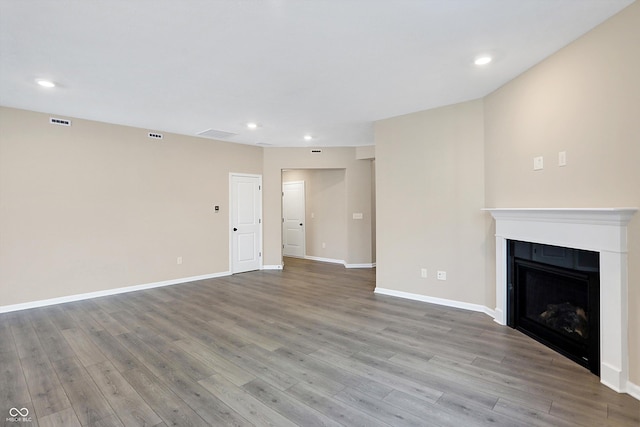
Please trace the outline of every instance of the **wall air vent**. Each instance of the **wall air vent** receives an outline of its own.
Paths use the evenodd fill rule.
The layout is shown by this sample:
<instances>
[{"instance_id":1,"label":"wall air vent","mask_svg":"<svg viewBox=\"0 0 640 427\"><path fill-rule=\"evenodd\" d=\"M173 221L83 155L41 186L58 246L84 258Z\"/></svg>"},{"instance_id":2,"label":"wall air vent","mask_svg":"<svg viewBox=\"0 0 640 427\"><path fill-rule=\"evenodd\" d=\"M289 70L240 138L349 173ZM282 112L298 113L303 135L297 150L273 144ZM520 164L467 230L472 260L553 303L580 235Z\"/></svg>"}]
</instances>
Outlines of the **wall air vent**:
<instances>
[{"instance_id":1,"label":"wall air vent","mask_svg":"<svg viewBox=\"0 0 640 427\"><path fill-rule=\"evenodd\" d=\"M197 133L198 136L200 136L213 139L226 139L231 138L237 135L238 134L230 132L219 130L211 129L207 129L207 130Z\"/></svg>"},{"instance_id":2,"label":"wall air vent","mask_svg":"<svg viewBox=\"0 0 640 427\"><path fill-rule=\"evenodd\" d=\"M149 132L148 135L149 138L156 139L163 139L163 134L155 132Z\"/></svg>"},{"instance_id":3,"label":"wall air vent","mask_svg":"<svg viewBox=\"0 0 640 427\"><path fill-rule=\"evenodd\" d=\"M322 153L322 150L320 149L313 149L312 148L311 153Z\"/></svg>"},{"instance_id":4,"label":"wall air vent","mask_svg":"<svg viewBox=\"0 0 640 427\"><path fill-rule=\"evenodd\" d=\"M52 124L63 126L71 126L71 121L67 119L65 119L50 117L49 121L51 125Z\"/></svg>"}]
</instances>

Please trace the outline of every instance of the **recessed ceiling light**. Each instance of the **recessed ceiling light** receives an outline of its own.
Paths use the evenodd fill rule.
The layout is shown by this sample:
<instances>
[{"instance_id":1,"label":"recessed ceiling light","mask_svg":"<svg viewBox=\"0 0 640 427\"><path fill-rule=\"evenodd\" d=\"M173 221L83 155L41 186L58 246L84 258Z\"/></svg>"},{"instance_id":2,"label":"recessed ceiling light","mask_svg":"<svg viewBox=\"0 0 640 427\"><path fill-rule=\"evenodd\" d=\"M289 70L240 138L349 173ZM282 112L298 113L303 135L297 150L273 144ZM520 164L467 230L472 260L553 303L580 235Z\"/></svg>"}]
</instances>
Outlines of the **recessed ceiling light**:
<instances>
[{"instance_id":1,"label":"recessed ceiling light","mask_svg":"<svg viewBox=\"0 0 640 427\"><path fill-rule=\"evenodd\" d=\"M304 138L304 140L309 141L313 139L311 135L305 135Z\"/></svg>"},{"instance_id":2,"label":"recessed ceiling light","mask_svg":"<svg viewBox=\"0 0 640 427\"><path fill-rule=\"evenodd\" d=\"M481 57L477 57L474 62L475 64L480 66L489 64L492 60L492 57L488 56L479 56Z\"/></svg>"},{"instance_id":3,"label":"recessed ceiling light","mask_svg":"<svg viewBox=\"0 0 640 427\"><path fill-rule=\"evenodd\" d=\"M257 123L252 122L248 122L250 123L247 123L247 127L250 129L256 129L258 127Z\"/></svg>"},{"instance_id":4,"label":"recessed ceiling light","mask_svg":"<svg viewBox=\"0 0 640 427\"><path fill-rule=\"evenodd\" d=\"M36 80L37 84L43 87L48 88L52 88L56 86L57 85L53 82L48 80L41 79L37 79L39 80Z\"/></svg>"}]
</instances>

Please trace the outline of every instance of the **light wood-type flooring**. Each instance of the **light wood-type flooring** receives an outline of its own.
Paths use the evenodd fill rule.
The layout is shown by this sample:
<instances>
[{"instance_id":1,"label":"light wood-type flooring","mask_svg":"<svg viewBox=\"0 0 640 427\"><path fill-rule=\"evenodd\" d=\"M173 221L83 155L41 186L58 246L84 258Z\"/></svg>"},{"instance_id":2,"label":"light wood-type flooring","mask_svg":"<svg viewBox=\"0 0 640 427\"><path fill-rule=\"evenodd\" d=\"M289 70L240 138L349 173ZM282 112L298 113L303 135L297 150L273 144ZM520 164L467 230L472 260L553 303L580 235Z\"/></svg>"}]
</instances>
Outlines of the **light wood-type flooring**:
<instances>
[{"instance_id":1,"label":"light wood-type flooring","mask_svg":"<svg viewBox=\"0 0 640 427\"><path fill-rule=\"evenodd\" d=\"M640 426L640 402L625 394L618 394L600 384L596 376L517 331L498 325L488 315L374 294L375 271L287 258L285 271L260 271L0 315L0 421L12 426L202 426L206 425L341 426L601 426ZM8 421L10 408L28 408L31 423Z\"/></svg>"}]
</instances>

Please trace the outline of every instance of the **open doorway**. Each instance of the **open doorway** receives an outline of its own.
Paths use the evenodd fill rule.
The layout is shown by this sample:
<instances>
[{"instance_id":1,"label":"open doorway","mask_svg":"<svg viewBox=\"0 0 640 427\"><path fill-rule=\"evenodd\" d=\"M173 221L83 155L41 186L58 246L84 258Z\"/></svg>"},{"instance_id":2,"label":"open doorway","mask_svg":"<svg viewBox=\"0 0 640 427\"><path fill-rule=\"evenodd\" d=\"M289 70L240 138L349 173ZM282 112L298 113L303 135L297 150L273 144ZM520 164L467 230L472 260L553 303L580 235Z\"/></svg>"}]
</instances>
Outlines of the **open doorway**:
<instances>
[{"instance_id":1,"label":"open doorway","mask_svg":"<svg viewBox=\"0 0 640 427\"><path fill-rule=\"evenodd\" d=\"M283 256L290 256L320 261L344 264L347 252L347 214L345 169L296 169L282 171L283 199L282 205L283 219L282 225L283 241Z\"/></svg>"}]
</instances>

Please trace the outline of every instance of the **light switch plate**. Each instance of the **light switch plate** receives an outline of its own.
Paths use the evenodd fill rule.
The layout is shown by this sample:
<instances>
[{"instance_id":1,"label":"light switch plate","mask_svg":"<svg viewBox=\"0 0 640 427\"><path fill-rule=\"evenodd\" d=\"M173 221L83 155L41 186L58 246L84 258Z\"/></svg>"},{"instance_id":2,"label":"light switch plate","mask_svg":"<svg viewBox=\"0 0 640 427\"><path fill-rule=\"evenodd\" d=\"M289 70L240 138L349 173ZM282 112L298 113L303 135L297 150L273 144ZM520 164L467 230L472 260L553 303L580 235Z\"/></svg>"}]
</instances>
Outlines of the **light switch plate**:
<instances>
[{"instance_id":1,"label":"light switch plate","mask_svg":"<svg viewBox=\"0 0 640 427\"><path fill-rule=\"evenodd\" d=\"M543 157L541 156L537 156L539 157L534 157L533 162L533 169L536 170L542 170L544 166L543 163Z\"/></svg>"}]
</instances>

